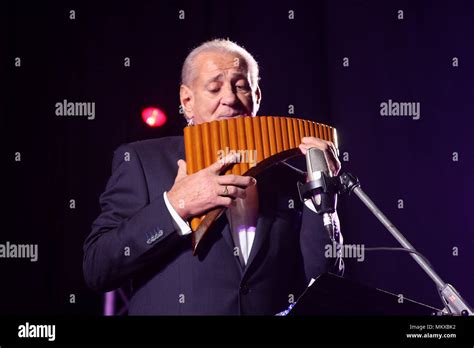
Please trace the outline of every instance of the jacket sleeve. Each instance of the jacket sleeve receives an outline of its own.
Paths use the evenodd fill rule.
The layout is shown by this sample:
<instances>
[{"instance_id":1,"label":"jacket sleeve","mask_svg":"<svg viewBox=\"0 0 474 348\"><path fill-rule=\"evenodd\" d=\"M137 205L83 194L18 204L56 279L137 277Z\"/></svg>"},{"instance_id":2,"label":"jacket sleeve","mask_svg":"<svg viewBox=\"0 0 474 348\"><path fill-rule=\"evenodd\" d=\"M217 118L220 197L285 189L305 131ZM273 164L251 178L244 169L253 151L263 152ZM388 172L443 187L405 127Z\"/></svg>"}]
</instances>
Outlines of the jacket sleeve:
<instances>
[{"instance_id":1,"label":"jacket sleeve","mask_svg":"<svg viewBox=\"0 0 474 348\"><path fill-rule=\"evenodd\" d=\"M150 202L145 176L140 159L132 144L120 146L114 153L111 176L108 181L105 191L100 197L101 213L93 223L91 232L84 242L83 272L86 283L91 289L103 292L115 289L131 278L149 264L159 254L170 248L176 243L172 240L187 238L178 233L174 222L165 204L163 195L159 195L156 199Z\"/></svg>"}]
</instances>

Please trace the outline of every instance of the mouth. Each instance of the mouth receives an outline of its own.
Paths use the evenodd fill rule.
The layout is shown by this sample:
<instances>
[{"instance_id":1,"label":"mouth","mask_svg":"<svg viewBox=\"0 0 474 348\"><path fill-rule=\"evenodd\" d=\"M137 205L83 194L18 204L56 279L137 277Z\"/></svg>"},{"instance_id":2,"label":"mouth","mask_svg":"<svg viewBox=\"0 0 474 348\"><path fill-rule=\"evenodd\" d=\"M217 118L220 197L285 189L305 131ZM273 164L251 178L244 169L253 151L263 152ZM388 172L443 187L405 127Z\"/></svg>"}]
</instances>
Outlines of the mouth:
<instances>
[{"instance_id":1,"label":"mouth","mask_svg":"<svg viewBox=\"0 0 474 348\"><path fill-rule=\"evenodd\" d=\"M248 116L245 113L241 112L236 112L238 113L233 113L231 114L218 116L217 119L227 119L234 118L240 116Z\"/></svg>"}]
</instances>

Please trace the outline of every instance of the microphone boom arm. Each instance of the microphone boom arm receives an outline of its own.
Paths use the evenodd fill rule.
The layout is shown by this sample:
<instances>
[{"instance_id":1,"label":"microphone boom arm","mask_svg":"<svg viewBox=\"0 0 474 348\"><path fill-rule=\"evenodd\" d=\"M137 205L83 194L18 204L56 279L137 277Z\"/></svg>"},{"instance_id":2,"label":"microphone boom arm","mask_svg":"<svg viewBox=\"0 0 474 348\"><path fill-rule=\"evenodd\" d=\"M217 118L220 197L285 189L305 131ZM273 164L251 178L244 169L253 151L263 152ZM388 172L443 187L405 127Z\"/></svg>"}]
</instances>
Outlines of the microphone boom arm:
<instances>
[{"instance_id":1,"label":"microphone boom arm","mask_svg":"<svg viewBox=\"0 0 474 348\"><path fill-rule=\"evenodd\" d=\"M353 192L366 206L376 217L400 244L406 249L416 250L413 246L394 225L380 210L361 188L359 180L350 173L344 173L339 176L340 180L340 188L339 192L349 194ZM463 299L452 285L445 283L425 259L414 253L410 253L411 256L432 280L436 285L441 298L448 312L457 315L472 315L474 314L467 302Z\"/></svg>"},{"instance_id":2,"label":"microphone boom arm","mask_svg":"<svg viewBox=\"0 0 474 348\"><path fill-rule=\"evenodd\" d=\"M301 200L307 199L313 195L316 189L320 193L336 192L339 194L349 194L354 193L402 246L405 249L416 251L414 247L382 212L360 187L360 183L357 177L349 173L344 173L335 177L329 177L323 173L319 179L312 180L304 184L298 182L298 189ZM468 304L460 295L452 285L447 283L442 280L425 258L411 252L411 256L432 280L436 285L442 301L445 307L444 312L456 315L474 315L473 311Z\"/></svg>"}]
</instances>

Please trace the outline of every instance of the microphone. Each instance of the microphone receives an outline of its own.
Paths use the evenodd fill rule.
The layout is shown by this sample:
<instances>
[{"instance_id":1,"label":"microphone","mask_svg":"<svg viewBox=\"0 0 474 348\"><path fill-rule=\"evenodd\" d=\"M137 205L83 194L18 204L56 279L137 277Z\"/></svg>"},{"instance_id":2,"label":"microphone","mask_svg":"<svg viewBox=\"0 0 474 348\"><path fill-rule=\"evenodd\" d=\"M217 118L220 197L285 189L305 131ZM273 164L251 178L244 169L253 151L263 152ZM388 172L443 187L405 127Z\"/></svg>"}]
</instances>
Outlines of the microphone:
<instances>
[{"instance_id":1,"label":"microphone","mask_svg":"<svg viewBox=\"0 0 474 348\"><path fill-rule=\"evenodd\" d=\"M323 220L324 226L328 233L331 240L334 242L336 241L335 230L332 215L336 210L337 202L337 190L331 189L327 190L328 184L326 187L326 178L333 178L333 173L329 168L325 153L315 147L313 147L307 150L306 154L307 174L309 183L313 181L321 182L324 185L318 185L311 191L310 198L318 215L323 215Z\"/></svg>"},{"instance_id":2,"label":"microphone","mask_svg":"<svg viewBox=\"0 0 474 348\"><path fill-rule=\"evenodd\" d=\"M342 255L342 236L339 229L339 224L334 221L333 215L336 211L337 201L337 195L341 187L339 182L340 177L335 177L329 168L327 159L324 152L314 147L306 151L307 175L307 184L298 183L298 189L301 201L306 204L309 198L313 204L315 212L319 215L323 215L323 221L324 227L327 232L335 250L335 260L334 267L337 267L337 274L344 275L344 263Z\"/></svg>"}]
</instances>

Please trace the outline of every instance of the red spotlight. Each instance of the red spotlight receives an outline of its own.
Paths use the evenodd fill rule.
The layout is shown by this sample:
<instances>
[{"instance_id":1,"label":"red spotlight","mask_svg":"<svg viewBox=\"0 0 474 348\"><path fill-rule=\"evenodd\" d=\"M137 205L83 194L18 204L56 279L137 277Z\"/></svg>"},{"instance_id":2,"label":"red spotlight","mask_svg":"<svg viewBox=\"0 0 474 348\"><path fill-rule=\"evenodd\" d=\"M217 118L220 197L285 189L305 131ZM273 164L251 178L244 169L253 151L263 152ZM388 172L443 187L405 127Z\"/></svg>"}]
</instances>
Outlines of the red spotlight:
<instances>
[{"instance_id":1,"label":"red spotlight","mask_svg":"<svg viewBox=\"0 0 474 348\"><path fill-rule=\"evenodd\" d=\"M146 107L142 112L142 118L143 120L148 126L153 127L159 127L166 123L166 119L167 119L166 115L163 111L158 108L154 107Z\"/></svg>"}]
</instances>

